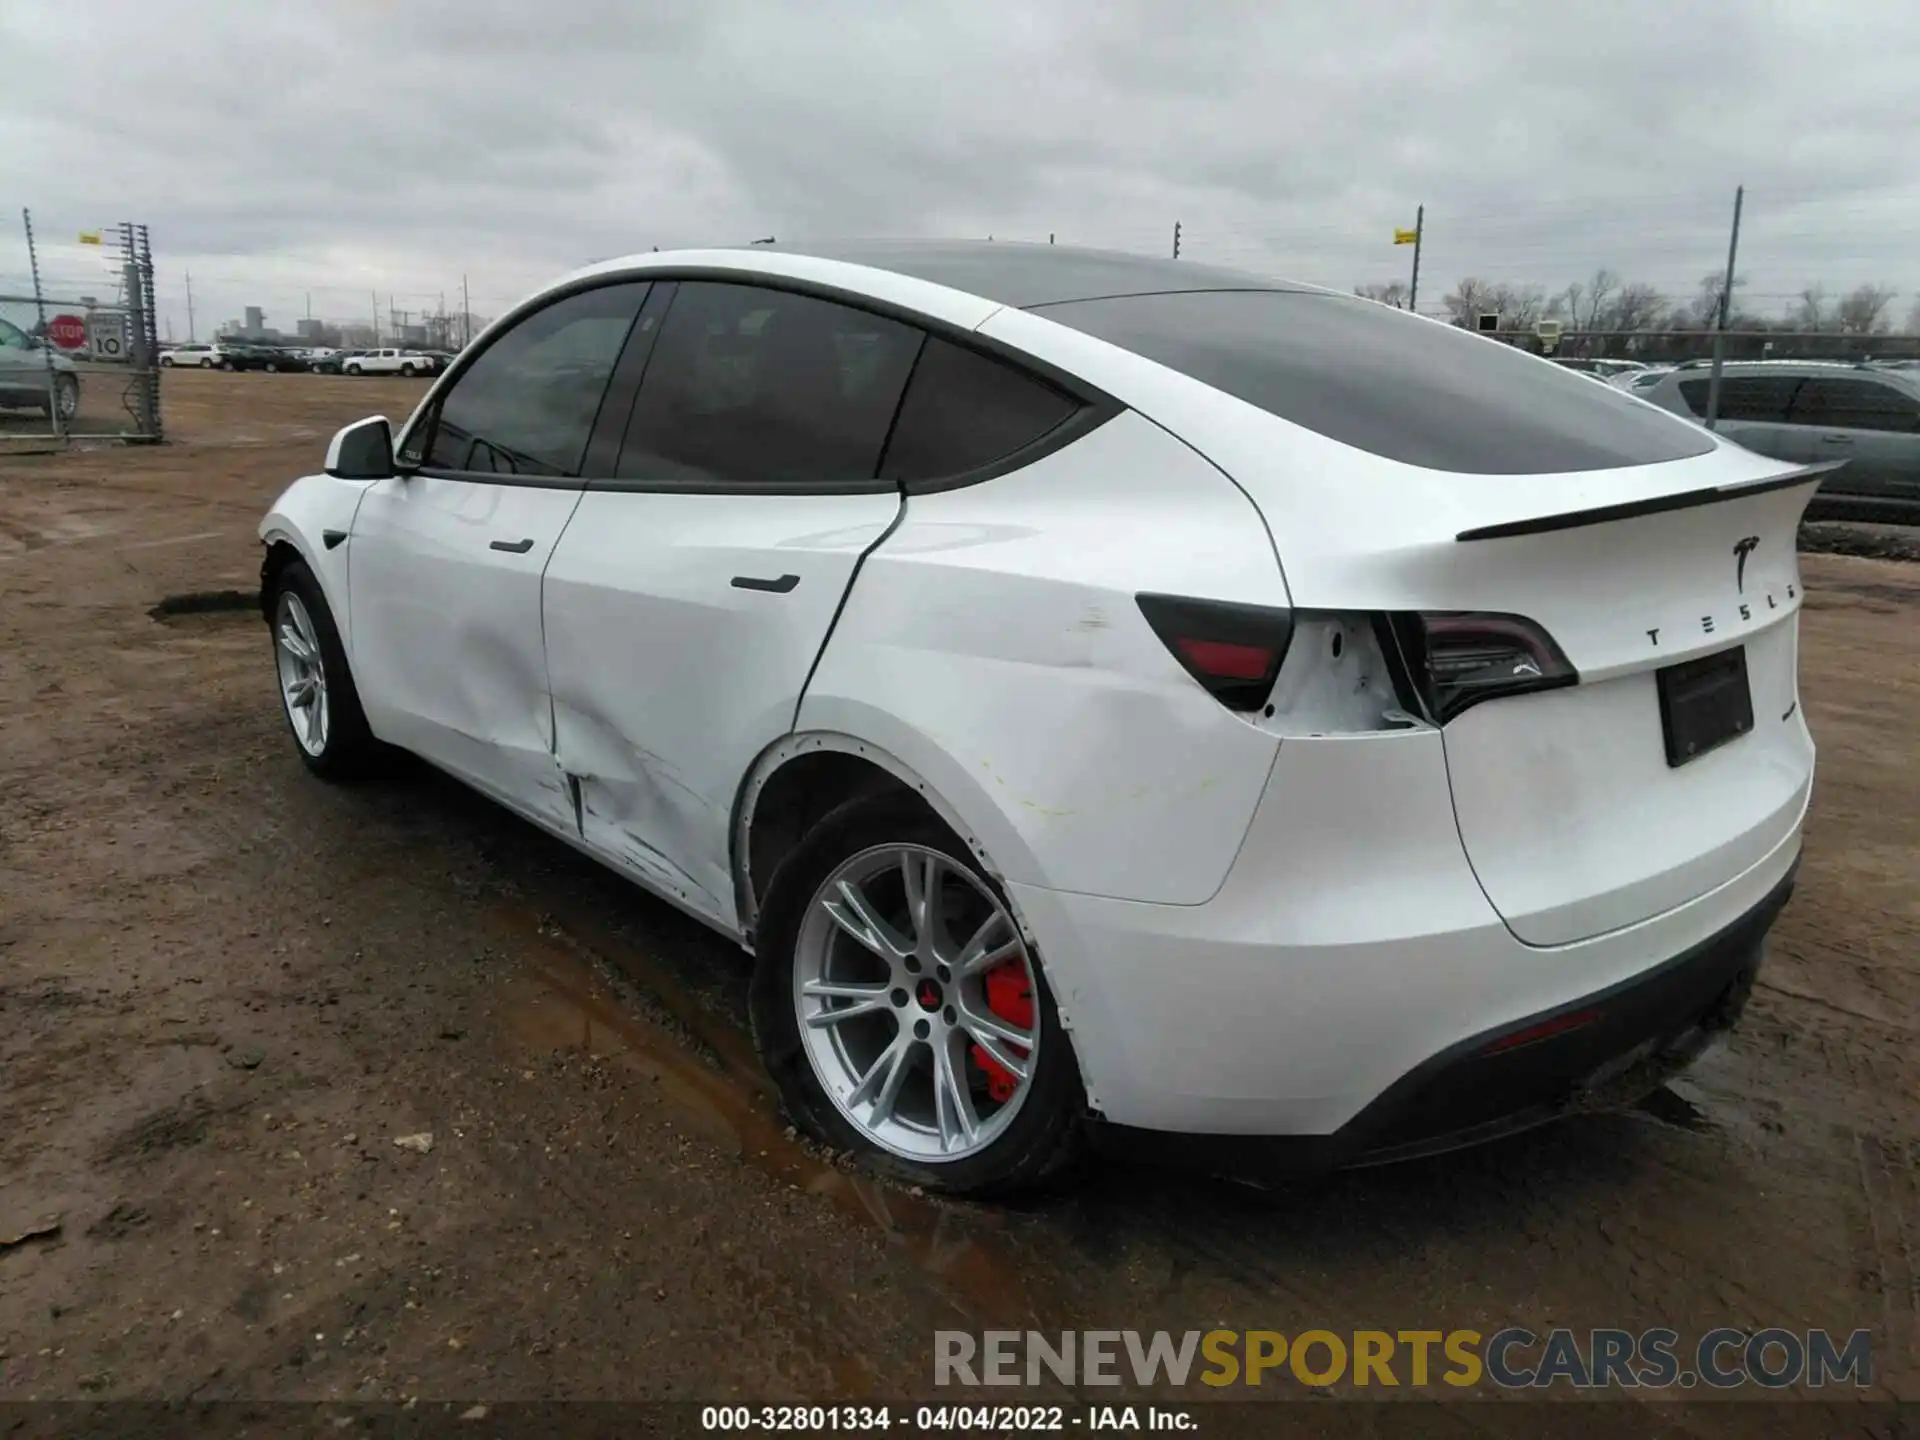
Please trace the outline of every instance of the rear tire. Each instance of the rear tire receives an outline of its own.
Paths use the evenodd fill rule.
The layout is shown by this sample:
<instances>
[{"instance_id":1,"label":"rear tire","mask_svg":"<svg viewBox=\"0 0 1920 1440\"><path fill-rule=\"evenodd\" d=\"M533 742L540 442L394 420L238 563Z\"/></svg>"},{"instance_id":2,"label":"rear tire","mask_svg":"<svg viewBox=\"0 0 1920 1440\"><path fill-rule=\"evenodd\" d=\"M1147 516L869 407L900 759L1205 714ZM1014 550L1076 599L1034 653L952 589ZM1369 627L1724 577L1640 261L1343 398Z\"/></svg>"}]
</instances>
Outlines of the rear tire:
<instances>
[{"instance_id":1,"label":"rear tire","mask_svg":"<svg viewBox=\"0 0 1920 1440\"><path fill-rule=\"evenodd\" d=\"M410 364L403 364L400 369L400 373L403 377L412 378L416 372L414 367Z\"/></svg>"},{"instance_id":2,"label":"rear tire","mask_svg":"<svg viewBox=\"0 0 1920 1440\"><path fill-rule=\"evenodd\" d=\"M1003 891L950 829L915 800L884 793L848 800L815 825L773 875L758 929L750 1011L755 1042L790 1116L816 1140L860 1155L872 1168L905 1182L957 1195L1005 1195L1055 1186L1068 1176L1085 1148L1086 1102L1077 1062L1032 947L1020 936ZM830 911L850 914L846 885L877 914L893 894L904 920L883 916L895 940L940 934L908 956L882 957ZM1027 1048L986 1030L1002 1059L1025 1066L1024 1076L1001 1072L1007 1096L980 1062L980 1025L999 1021L1032 1038ZM1028 1021L1007 1021L984 977L1011 965L1027 999ZM902 880L894 856L907 865L924 865L933 923L914 925L912 884ZM979 952L1001 957L983 968L966 966L968 935ZM865 1002L817 986L857 986L873 991ZM848 964L874 972L856 983ZM822 1019L845 1008L854 1013L835 1023ZM847 1003L832 1009L822 994Z\"/></svg>"},{"instance_id":3,"label":"rear tire","mask_svg":"<svg viewBox=\"0 0 1920 1440\"><path fill-rule=\"evenodd\" d=\"M331 612L319 584L304 561L292 561L276 572L266 606L274 642L283 714L303 763L314 773L335 781L364 778L378 771L385 749L374 737L367 722Z\"/></svg>"},{"instance_id":4,"label":"rear tire","mask_svg":"<svg viewBox=\"0 0 1920 1440\"><path fill-rule=\"evenodd\" d=\"M171 357L162 355L159 359L158 363L160 368L172 368L175 363Z\"/></svg>"},{"instance_id":5,"label":"rear tire","mask_svg":"<svg viewBox=\"0 0 1920 1440\"><path fill-rule=\"evenodd\" d=\"M357 377L363 373L361 367L357 365L350 365L345 368L344 374Z\"/></svg>"}]
</instances>

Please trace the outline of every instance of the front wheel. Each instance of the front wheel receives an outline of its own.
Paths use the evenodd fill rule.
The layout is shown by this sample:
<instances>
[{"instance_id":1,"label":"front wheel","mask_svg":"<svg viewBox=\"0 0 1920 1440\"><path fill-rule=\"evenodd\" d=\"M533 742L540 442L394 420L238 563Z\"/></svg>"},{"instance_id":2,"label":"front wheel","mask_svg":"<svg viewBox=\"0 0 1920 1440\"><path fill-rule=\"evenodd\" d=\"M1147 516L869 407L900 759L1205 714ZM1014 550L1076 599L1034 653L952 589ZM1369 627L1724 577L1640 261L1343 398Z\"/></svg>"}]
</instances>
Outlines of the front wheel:
<instances>
[{"instance_id":1,"label":"front wheel","mask_svg":"<svg viewBox=\"0 0 1920 1440\"><path fill-rule=\"evenodd\" d=\"M282 708L302 760L315 773L331 779L353 779L374 771L382 749L368 726L333 618L316 578L302 560L283 567L274 578L269 610Z\"/></svg>"},{"instance_id":2,"label":"front wheel","mask_svg":"<svg viewBox=\"0 0 1920 1440\"><path fill-rule=\"evenodd\" d=\"M821 1142L860 1154L878 1169L910 1182L953 1194L1003 1194L1044 1187L1066 1174L1082 1148L1086 1103L1075 1057L1038 963L999 887L944 824L916 803L885 795L851 800L819 822L774 876L761 922L751 1007L755 1040L791 1116Z\"/></svg>"},{"instance_id":3,"label":"front wheel","mask_svg":"<svg viewBox=\"0 0 1920 1440\"><path fill-rule=\"evenodd\" d=\"M408 364L403 364L400 368L400 373L403 377L412 378L416 373L414 365Z\"/></svg>"},{"instance_id":4,"label":"front wheel","mask_svg":"<svg viewBox=\"0 0 1920 1440\"><path fill-rule=\"evenodd\" d=\"M76 416L79 404L79 382L72 376L63 374L56 377L54 382L52 408L63 422L70 421Z\"/></svg>"},{"instance_id":5,"label":"front wheel","mask_svg":"<svg viewBox=\"0 0 1920 1440\"><path fill-rule=\"evenodd\" d=\"M158 361L160 368L172 368L175 362L170 356L162 356Z\"/></svg>"},{"instance_id":6,"label":"front wheel","mask_svg":"<svg viewBox=\"0 0 1920 1440\"><path fill-rule=\"evenodd\" d=\"M361 367L357 365L350 365L345 368L344 374L357 377L363 373Z\"/></svg>"}]
</instances>

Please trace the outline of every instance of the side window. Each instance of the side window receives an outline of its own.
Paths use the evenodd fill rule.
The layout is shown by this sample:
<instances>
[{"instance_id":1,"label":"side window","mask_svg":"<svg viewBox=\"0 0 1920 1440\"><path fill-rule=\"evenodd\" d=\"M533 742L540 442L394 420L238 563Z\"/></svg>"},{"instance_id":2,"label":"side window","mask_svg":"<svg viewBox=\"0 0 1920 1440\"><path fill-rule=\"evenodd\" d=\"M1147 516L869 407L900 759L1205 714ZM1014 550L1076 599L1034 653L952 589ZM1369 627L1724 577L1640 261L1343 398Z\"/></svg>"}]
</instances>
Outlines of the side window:
<instances>
[{"instance_id":1,"label":"side window","mask_svg":"<svg viewBox=\"0 0 1920 1440\"><path fill-rule=\"evenodd\" d=\"M923 334L909 325L828 301L780 290L724 283L682 282L666 316L626 429L616 474L621 478L741 486L847 482L872 479Z\"/></svg>"},{"instance_id":2,"label":"side window","mask_svg":"<svg viewBox=\"0 0 1920 1440\"><path fill-rule=\"evenodd\" d=\"M399 457L403 463L456 471L547 476L577 476L609 378L650 285L630 282L577 293L529 315L488 345L439 401L437 414L410 433Z\"/></svg>"},{"instance_id":3,"label":"side window","mask_svg":"<svg viewBox=\"0 0 1920 1440\"><path fill-rule=\"evenodd\" d=\"M937 338L930 338L913 372L880 472L884 478L904 481L927 480L960 474L986 466L1042 438L1077 412L1080 402L1000 360Z\"/></svg>"},{"instance_id":4,"label":"side window","mask_svg":"<svg viewBox=\"0 0 1920 1440\"><path fill-rule=\"evenodd\" d=\"M1913 433L1920 428L1920 402L1893 386L1866 379L1822 377L1806 381L1794 405L1794 422L1816 426Z\"/></svg>"},{"instance_id":5,"label":"side window","mask_svg":"<svg viewBox=\"0 0 1920 1440\"><path fill-rule=\"evenodd\" d=\"M25 335L18 327L4 320L0 320L0 348L26 350L30 348Z\"/></svg>"},{"instance_id":6,"label":"side window","mask_svg":"<svg viewBox=\"0 0 1920 1440\"><path fill-rule=\"evenodd\" d=\"M1791 377L1777 376L1735 376L1722 379L1719 419L1781 424L1789 422L1789 413L1797 387L1803 382ZM1696 416L1706 417L1710 392L1711 378L1703 377L1679 382L1682 396Z\"/></svg>"}]
</instances>

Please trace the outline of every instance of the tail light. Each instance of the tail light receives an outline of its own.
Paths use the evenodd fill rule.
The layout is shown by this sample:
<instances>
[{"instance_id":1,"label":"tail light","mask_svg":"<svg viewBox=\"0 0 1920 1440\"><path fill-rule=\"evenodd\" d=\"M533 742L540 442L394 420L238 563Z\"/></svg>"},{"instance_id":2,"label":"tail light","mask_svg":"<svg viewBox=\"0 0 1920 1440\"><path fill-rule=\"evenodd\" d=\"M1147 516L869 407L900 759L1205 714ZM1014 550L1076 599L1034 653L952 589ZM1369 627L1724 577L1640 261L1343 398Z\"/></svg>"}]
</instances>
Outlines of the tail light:
<instances>
[{"instance_id":1,"label":"tail light","mask_svg":"<svg viewBox=\"0 0 1920 1440\"><path fill-rule=\"evenodd\" d=\"M1412 692L1401 697L1409 709L1422 709L1436 724L1444 724L1480 701L1496 697L1547 690L1575 684L1579 675L1549 634L1535 622L1515 615L1466 612L1402 613L1380 617L1386 632L1382 644L1398 661L1397 685Z\"/></svg>"},{"instance_id":2,"label":"tail light","mask_svg":"<svg viewBox=\"0 0 1920 1440\"><path fill-rule=\"evenodd\" d=\"M1265 705L1286 655L1293 631L1293 616L1290 610L1143 592L1135 598L1150 627L1187 672L1227 708L1242 712L1258 710Z\"/></svg>"}]
</instances>

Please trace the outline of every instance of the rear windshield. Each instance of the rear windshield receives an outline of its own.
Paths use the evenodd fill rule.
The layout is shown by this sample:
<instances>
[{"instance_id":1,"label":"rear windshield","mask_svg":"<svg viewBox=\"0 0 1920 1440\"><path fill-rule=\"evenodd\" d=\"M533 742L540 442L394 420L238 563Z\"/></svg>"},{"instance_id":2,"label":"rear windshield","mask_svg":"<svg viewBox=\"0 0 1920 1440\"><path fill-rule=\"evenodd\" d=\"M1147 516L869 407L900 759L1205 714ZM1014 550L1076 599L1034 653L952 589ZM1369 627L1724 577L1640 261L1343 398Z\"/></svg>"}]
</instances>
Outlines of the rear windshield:
<instances>
[{"instance_id":1,"label":"rear windshield","mask_svg":"<svg viewBox=\"0 0 1920 1440\"><path fill-rule=\"evenodd\" d=\"M1705 431L1612 388L1479 335L1422 320L1366 299L1302 292L1211 291L1128 296L1034 307L1034 312L1146 357L1341 443L1393 460L1440 471L1487 474L1556 473L1667 462L1708 453L1716 443Z\"/></svg>"}]
</instances>

